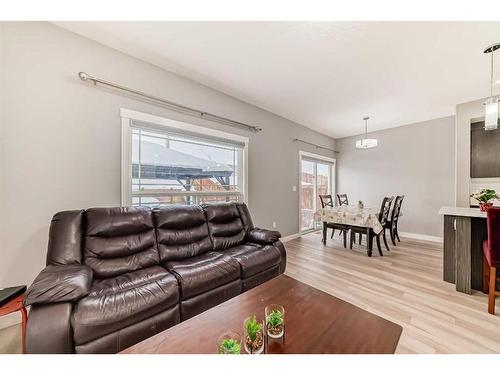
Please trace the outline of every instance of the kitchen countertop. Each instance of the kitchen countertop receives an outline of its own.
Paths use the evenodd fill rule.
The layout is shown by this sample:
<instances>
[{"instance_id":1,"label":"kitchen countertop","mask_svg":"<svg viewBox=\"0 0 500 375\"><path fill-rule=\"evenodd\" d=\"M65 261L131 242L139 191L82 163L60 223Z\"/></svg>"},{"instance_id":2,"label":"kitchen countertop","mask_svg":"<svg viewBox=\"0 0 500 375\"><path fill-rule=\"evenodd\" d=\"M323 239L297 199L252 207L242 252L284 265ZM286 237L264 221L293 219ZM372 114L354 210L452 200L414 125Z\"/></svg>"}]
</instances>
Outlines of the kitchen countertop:
<instances>
[{"instance_id":1,"label":"kitchen countertop","mask_svg":"<svg viewBox=\"0 0 500 375\"><path fill-rule=\"evenodd\" d=\"M441 207L440 211L439 209L439 214L443 215L458 216L471 217L486 218L487 216L486 212L480 211L479 208L459 207L448 207L444 206L446 207Z\"/></svg>"}]
</instances>

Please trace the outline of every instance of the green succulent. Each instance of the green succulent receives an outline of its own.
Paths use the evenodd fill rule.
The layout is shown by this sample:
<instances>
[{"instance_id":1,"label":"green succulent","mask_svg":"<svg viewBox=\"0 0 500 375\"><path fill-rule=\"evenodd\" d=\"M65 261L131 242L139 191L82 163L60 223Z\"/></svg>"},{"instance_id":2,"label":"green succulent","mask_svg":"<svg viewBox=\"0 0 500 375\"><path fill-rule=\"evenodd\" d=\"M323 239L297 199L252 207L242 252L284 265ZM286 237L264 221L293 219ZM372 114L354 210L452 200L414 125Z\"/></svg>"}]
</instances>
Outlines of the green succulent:
<instances>
[{"instance_id":1,"label":"green succulent","mask_svg":"<svg viewBox=\"0 0 500 375\"><path fill-rule=\"evenodd\" d=\"M274 310L269 313L267 317L268 324L269 324L274 327L276 327L282 324L283 322L283 314L282 312L277 310Z\"/></svg>"},{"instance_id":2,"label":"green succulent","mask_svg":"<svg viewBox=\"0 0 500 375\"><path fill-rule=\"evenodd\" d=\"M486 203L493 199L497 198L497 194L496 194L495 190L489 189L483 189L478 193L476 193L470 194L470 198L471 197L479 201L479 202Z\"/></svg>"},{"instance_id":3,"label":"green succulent","mask_svg":"<svg viewBox=\"0 0 500 375\"><path fill-rule=\"evenodd\" d=\"M224 354L240 354L240 344L234 339L225 339L220 343L219 352L219 353Z\"/></svg>"},{"instance_id":4,"label":"green succulent","mask_svg":"<svg viewBox=\"0 0 500 375\"><path fill-rule=\"evenodd\" d=\"M262 324L258 323L256 319L256 318L255 314L251 319L248 319L248 320L245 327L247 332L248 337L253 341L256 339L257 335L258 332L262 330Z\"/></svg>"}]
</instances>

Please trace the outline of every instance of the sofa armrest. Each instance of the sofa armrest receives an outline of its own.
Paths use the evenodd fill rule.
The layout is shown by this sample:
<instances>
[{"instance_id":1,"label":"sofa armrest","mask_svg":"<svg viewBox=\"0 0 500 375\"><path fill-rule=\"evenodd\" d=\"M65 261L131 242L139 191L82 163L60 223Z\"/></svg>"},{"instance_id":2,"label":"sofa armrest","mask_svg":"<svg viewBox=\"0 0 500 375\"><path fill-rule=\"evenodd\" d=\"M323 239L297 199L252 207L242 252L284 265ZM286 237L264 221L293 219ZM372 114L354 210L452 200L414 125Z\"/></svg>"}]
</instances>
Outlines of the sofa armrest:
<instances>
[{"instance_id":1,"label":"sofa armrest","mask_svg":"<svg viewBox=\"0 0 500 375\"><path fill-rule=\"evenodd\" d=\"M280 267L280 274L284 273L286 268L287 258L286 254L286 250L283 243L279 240L275 242L272 245L280 251L281 258Z\"/></svg>"},{"instance_id":2,"label":"sofa armrest","mask_svg":"<svg viewBox=\"0 0 500 375\"><path fill-rule=\"evenodd\" d=\"M280 232L257 228L253 228L255 229L250 230L248 234L247 238L249 242L254 242L264 244L271 244L277 241L281 238L281 236Z\"/></svg>"},{"instance_id":3,"label":"sofa armrest","mask_svg":"<svg viewBox=\"0 0 500 375\"><path fill-rule=\"evenodd\" d=\"M63 302L73 302L78 300L89 294L92 280L92 269L87 266L79 264L72 264L70 265L49 265L36 277L33 283L28 289L26 298L25 305L40 304L47 304Z\"/></svg>"},{"instance_id":4,"label":"sofa armrest","mask_svg":"<svg viewBox=\"0 0 500 375\"><path fill-rule=\"evenodd\" d=\"M73 307L71 302L62 302L64 303L44 304L38 304L31 307L27 323L26 334L26 354L53 354L74 353L73 333L70 321Z\"/></svg>"}]
</instances>

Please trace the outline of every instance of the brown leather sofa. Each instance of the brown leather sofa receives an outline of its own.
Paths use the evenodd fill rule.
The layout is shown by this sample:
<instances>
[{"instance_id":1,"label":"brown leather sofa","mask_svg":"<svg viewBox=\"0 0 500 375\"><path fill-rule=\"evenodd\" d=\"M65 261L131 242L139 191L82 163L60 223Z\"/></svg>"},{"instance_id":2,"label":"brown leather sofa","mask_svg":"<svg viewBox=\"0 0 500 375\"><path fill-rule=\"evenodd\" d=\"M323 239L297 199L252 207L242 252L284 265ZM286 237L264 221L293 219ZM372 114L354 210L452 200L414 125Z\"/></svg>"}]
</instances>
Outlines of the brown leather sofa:
<instances>
[{"instance_id":1,"label":"brown leather sofa","mask_svg":"<svg viewBox=\"0 0 500 375\"><path fill-rule=\"evenodd\" d=\"M46 268L37 276L27 293L26 304L31 306L27 329L26 346L27 353L115 353L227 300L284 272L286 261L286 254L278 232L254 228L247 206L241 203L223 203L214 205L173 206L151 209L145 207L115 208L94 208L85 210L60 212L54 216L50 228Z\"/></svg>"}]
</instances>

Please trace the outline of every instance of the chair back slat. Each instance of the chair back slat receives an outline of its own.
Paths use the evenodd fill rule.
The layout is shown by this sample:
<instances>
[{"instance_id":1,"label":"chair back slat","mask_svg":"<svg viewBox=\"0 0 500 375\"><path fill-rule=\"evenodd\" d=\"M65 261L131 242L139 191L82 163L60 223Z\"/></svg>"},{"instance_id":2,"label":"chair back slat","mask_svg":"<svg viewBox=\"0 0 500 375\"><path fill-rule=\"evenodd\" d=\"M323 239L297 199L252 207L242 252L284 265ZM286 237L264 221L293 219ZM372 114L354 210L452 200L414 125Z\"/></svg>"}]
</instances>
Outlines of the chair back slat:
<instances>
[{"instance_id":1,"label":"chair back slat","mask_svg":"<svg viewBox=\"0 0 500 375\"><path fill-rule=\"evenodd\" d=\"M402 202L405 196L403 195L401 196L396 196L393 206L391 217L391 221L393 225L397 225L396 224L399 218L401 210Z\"/></svg>"},{"instance_id":2,"label":"chair back slat","mask_svg":"<svg viewBox=\"0 0 500 375\"><path fill-rule=\"evenodd\" d=\"M320 201L323 209L324 208L327 206L332 207L334 206L333 201L332 195L319 195Z\"/></svg>"},{"instance_id":3,"label":"chair back slat","mask_svg":"<svg viewBox=\"0 0 500 375\"><path fill-rule=\"evenodd\" d=\"M345 205L349 205L348 200L347 194L337 194L337 198L338 200L339 206Z\"/></svg>"},{"instance_id":4,"label":"chair back slat","mask_svg":"<svg viewBox=\"0 0 500 375\"><path fill-rule=\"evenodd\" d=\"M391 204L394 198L395 197L385 197L383 200L379 214L379 220L381 225L383 226L387 223L389 216Z\"/></svg>"}]
</instances>

